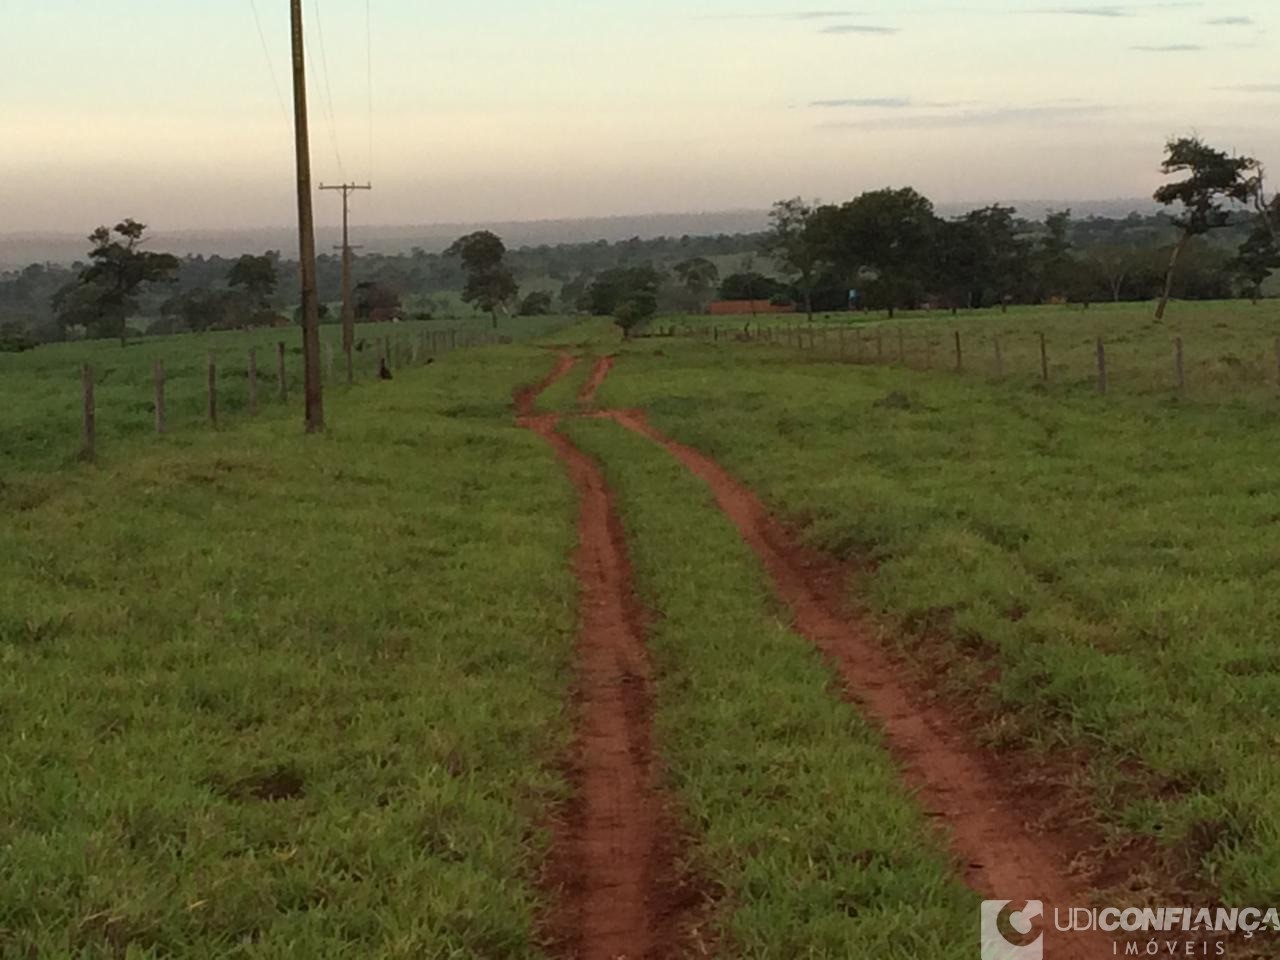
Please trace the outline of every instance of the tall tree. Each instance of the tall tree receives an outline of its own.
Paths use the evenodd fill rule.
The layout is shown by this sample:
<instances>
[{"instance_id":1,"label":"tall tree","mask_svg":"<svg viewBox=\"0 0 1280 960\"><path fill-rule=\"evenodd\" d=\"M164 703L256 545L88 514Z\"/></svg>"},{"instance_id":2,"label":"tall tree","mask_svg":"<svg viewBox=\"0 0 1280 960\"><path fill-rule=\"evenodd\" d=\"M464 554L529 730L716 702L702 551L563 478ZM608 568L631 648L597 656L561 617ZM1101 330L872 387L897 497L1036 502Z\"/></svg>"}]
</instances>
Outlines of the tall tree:
<instances>
[{"instance_id":1,"label":"tall tree","mask_svg":"<svg viewBox=\"0 0 1280 960\"><path fill-rule=\"evenodd\" d=\"M694 257L679 262L672 269L679 283L697 305L700 312L706 309L707 303L714 295L720 279L719 270L712 261L704 257Z\"/></svg>"},{"instance_id":2,"label":"tall tree","mask_svg":"<svg viewBox=\"0 0 1280 960\"><path fill-rule=\"evenodd\" d=\"M1173 222L1182 232L1171 253L1163 291L1156 312L1156 319L1163 319L1171 296L1178 262L1192 238L1228 224L1229 214L1226 205L1232 203L1244 204L1253 200L1257 193L1259 164L1254 158L1233 156L1213 148L1196 137L1184 137L1168 141L1162 171L1167 176L1185 173L1187 178L1160 186L1153 197L1163 205L1181 204L1182 212Z\"/></svg>"},{"instance_id":3,"label":"tall tree","mask_svg":"<svg viewBox=\"0 0 1280 960\"><path fill-rule=\"evenodd\" d=\"M975 287L985 293L990 292L1005 310L1019 284L1029 273L1027 244L1019 238L1015 208L996 205L969 212L964 219L971 229L974 245Z\"/></svg>"},{"instance_id":4,"label":"tall tree","mask_svg":"<svg viewBox=\"0 0 1280 960\"><path fill-rule=\"evenodd\" d=\"M822 245L815 230L810 227L815 208L799 197L775 202L770 214L770 227L765 239L765 251L774 257L784 274L793 279L803 296L808 320L813 320L813 292L817 277L824 264Z\"/></svg>"},{"instance_id":5,"label":"tall tree","mask_svg":"<svg viewBox=\"0 0 1280 960\"><path fill-rule=\"evenodd\" d=\"M278 278L275 258L268 253L261 256L245 255L240 257L228 271L227 280L230 287L243 289L257 309L262 310L267 307L277 288Z\"/></svg>"},{"instance_id":6,"label":"tall tree","mask_svg":"<svg viewBox=\"0 0 1280 960\"><path fill-rule=\"evenodd\" d=\"M1076 263L1073 257L1073 246L1070 235L1071 229L1071 209L1048 212L1045 220L1046 234L1040 239L1036 252L1040 289L1037 293L1043 297L1067 296L1073 288Z\"/></svg>"},{"instance_id":7,"label":"tall tree","mask_svg":"<svg viewBox=\"0 0 1280 960\"><path fill-rule=\"evenodd\" d=\"M490 313L495 329L498 323L497 312L518 295L519 288L512 272L505 264L506 248L502 240L491 231L478 231L460 238L446 251L446 256L460 257L466 280L462 297L463 301Z\"/></svg>"},{"instance_id":8,"label":"tall tree","mask_svg":"<svg viewBox=\"0 0 1280 960\"><path fill-rule=\"evenodd\" d=\"M1261 297L1264 283L1280 266L1280 247L1275 233L1267 223L1259 222L1241 245L1230 265L1233 272L1245 281L1247 291L1255 306Z\"/></svg>"},{"instance_id":9,"label":"tall tree","mask_svg":"<svg viewBox=\"0 0 1280 960\"><path fill-rule=\"evenodd\" d=\"M932 266L933 245L937 221L931 201L912 188L878 190L863 194L842 208L841 226L847 248L860 253L863 267L874 271L878 275L872 286L875 296L892 316L898 307L910 306L922 295L925 281Z\"/></svg>"},{"instance_id":10,"label":"tall tree","mask_svg":"<svg viewBox=\"0 0 1280 960\"><path fill-rule=\"evenodd\" d=\"M137 295L147 284L170 281L179 267L179 261L172 255L147 252L140 249L145 242L146 225L128 218L111 229L101 225L88 238L93 247L89 254L90 262L79 274L74 282L62 288L54 297L53 306L63 327L82 326L94 337L120 337L122 346L127 345L129 320L138 310Z\"/></svg>"}]
</instances>

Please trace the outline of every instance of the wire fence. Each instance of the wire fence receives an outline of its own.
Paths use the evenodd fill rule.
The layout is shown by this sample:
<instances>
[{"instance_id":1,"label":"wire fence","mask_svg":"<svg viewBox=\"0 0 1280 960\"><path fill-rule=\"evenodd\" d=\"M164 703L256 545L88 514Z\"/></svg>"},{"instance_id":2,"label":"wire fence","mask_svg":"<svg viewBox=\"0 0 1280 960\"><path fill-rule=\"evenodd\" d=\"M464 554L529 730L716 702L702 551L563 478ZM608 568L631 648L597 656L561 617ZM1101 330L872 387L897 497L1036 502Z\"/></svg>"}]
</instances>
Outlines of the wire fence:
<instances>
[{"instance_id":1,"label":"wire fence","mask_svg":"<svg viewBox=\"0 0 1280 960\"><path fill-rule=\"evenodd\" d=\"M1042 387L1087 388L1104 396L1117 392L1211 400L1280 395L1280 337L1216 344L1202 337L1147 335L1134 331L1119 331L1112 336L1038 331L995 333L914 325L842 326L746 323L741 325L680 325L659 328L660 335L681 336L715 344L749 344L787 350L804 357L855 364L984 377L991 380L1029 383Z\"/></svg>"}]
</instances>

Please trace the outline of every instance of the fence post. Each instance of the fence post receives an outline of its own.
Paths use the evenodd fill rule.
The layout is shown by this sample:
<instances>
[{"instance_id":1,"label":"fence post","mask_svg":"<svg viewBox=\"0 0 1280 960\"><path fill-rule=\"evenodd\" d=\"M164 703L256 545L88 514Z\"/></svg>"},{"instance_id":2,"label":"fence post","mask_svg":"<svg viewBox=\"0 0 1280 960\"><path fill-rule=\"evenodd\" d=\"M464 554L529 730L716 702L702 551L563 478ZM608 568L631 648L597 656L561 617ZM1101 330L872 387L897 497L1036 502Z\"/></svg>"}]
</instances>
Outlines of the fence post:
<instances>
[{"instance_id":1,"label":"fence post","mask_svg":"<svg viewBox=\"0 0 1280 960\"><path fill-rule=\"evenodd\" d=\"M94 392L94 379L92 369L88 363L83 363L82 368L83 421L81 459L87 462L93 462L96 457L96 412Z\"/></svg>"},{"instance_id":2,"label":"fence post","mask_svg":"<svg viewBox=\"0 0 1280 960\"><path fill-rule=\"evenodd\" d=\"M276 346L277 356L277 372L279 397L282 402L287 402L288 394L287 374L286 365L286 345L284 341L278 341Z\"/></svg>"},{"instance_id":3,"label":"fence post","mask_svg":"<svg viewBox=\"0 0 1280 960\"><path fill-rule=\"evenodd\" d=\"M456 349L457 336L455 335L457 334L456 330L449 330L450 340L450 349L451 351Z\"/></svg>"},{"instance_id":4,"label":"fence post","mask_svg":"<svg viewBox=\"0 0 1280 960\"><path fill-rule=\"evenodd\" d=\"M218 424L217 391L217 371L215 355L211 350L208 355L207 381L208 385L208 401L207 406L209 423L216 428Z\"/></svg>"},{"instance_id":5,"label":"fence post","mask_svg":"<svg viewBox=\"0 0 1280 960\"><path fill-rule=\"evenodd\" d=\"M1099 336L1096 343L1097 361L1098 379L1097 384L1099 394L1106 394L1108 391L1108 381L1105 348L1103 338Z\"/></svg>"},{"instance_id":6,"label":"fence post","mask_svg":"<svg viewBox=\"0 0 1280 960\"><path fill-rule=\"evenodd\" d=\"M955 352L955 372L960 375L964 370L961 332L958 330L954 332Z\"/></svg>"},{"instance_id":7,"label":"fence post","mask_svg":"<svg viewBox=\"0 0 1280 960\"><path fill-rule=\"evenodd\" d=\"M898 363L901 367L906 365L905 344L905 337L903 328L900 325L897 330L898 354Z\"/></svg>"},{"instance_id":8,"label":"fence post","mask_svg":"<svg viewBox=\"0 0 1280 960\"><path fill-rule=\"evenodd\" d=\"M259 413L258 379L256 352L256 348L250 348L248 355L248 387L249 411L251 416L255 416Z\"/></svg>"},{"instance_id":9,"label":"fence post","mask_svg":"<svg viewBox=\"0 0 1280 960\"><path fill-rule=\"evenodd\" d=\"M995 367L997 379L1003 379L1004 373L1004 367L1001 342L997 335L994 340Z\"/></svg>"},{"instance_id":10,"label":"fence post","mask_svg":"<svg viewBox=\"0 0 1280 960\"><path fill-rule=\"evenodd\" d=\"M1042 381L1048 384L1049 378L1049 363L1047 349L1047 337L1042 331L1039 335L1041 360Z\"/></svg>"},{"instance_id":11,"label":"fence post","mask_svg":"<svg viewBox=\"0 0 1280 960\"><path fill-rule=\"evenodd\" d=\"M165 368L162 360L156 360L153 369L154 393L154 408L155 430L158 435L163 435L166 431L165 390Z\"/></svg>"},{"instance_id":12,"label":"fence post","mask_svg":"<svg viewBox=\"0 0 1280 960\"><path fill-rule=\"evenodd\" d=\"M1186 397L1186 382L1184 356L1184 344L1182 336L1178 336L1175 340L1175 371L1178 393L1180 397Z\"/></svg>"}]
</instances>

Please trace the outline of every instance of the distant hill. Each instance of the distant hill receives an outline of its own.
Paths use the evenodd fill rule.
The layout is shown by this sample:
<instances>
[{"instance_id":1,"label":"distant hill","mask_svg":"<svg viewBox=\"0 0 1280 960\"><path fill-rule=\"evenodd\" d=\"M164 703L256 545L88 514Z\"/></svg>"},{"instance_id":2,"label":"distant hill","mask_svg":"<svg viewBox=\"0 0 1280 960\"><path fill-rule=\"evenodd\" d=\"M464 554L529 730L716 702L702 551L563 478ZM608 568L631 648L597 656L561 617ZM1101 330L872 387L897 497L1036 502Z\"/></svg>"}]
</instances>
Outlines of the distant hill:
<instances>
[{"instance_id":1,"label":"distant hill","mask_svg":"<svg viewBox=\"0 0 1280 960\"><path fill-rule=\"evenodd\" d=\"M477 229L492 229L512 247L547 245L603 240L614 242L626 239L752 233L766 228L768 213L764 209L697 213L641 215L583 219L506 222L471 224L455 223L358 228L358 242L372 252L393 254L420 247L429 252L443 251L456 237ZM182 255L195 254L232 256L280 249L286 256L296 255L295 229L285 226L234 231L166 230L154 223L152 248ZM12 269L36 262L70 263L85 256L88 245L83 235L30 232L26 234L0 234L0 269ZM1122 217L1133 211L1148 213L1155 207L1149 199L1119 199L1098 201L1033 200L1008 202L1024 216L1040 219L1046 210L1071 207L1077 217L1098 216ZM340 242L340 234L335 227L318 230L318 242L322 252ZM954 217L984 203L939 204L939 214Z\"/></svg>"}]
</instances>

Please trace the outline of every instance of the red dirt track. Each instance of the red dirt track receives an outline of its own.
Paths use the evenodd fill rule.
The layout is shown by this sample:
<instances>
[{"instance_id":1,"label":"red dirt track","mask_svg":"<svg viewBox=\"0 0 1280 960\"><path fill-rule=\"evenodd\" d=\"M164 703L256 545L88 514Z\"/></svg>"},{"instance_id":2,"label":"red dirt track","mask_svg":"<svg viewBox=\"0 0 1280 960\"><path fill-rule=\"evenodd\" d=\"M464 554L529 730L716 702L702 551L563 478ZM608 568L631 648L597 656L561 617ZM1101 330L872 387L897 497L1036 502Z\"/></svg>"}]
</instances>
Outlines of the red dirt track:
<instances>
[{"instance_id":1,"label":"red dirt track","mask_svg":"<svg viewBox=\"0 0 1280 960\"><path fill-rule=\"evenodd\" d=\"M964 880L987 898L1045 901L1047 956L1056 960L1092 960L1112 956L1112 941L1099 934L1075 934L1065 938L1052 929L1053 908L1089 905L1089 886L1072 878L1068 846L1027 826L1040 812L1034 803L1019 803L1000 774L997 758L974 747L958 732L961 725L940 706L918 702L899 679L900 670L867 630L844 613L845 573L834 560L799 546L755 495L705 454L667 438L650 425L641 411L610 411L604 415L661 445L711 488L716 500L767 569L777 593L794 614L794 627L817 645L838 670L847 693L879 725L923 807L948 829L954 854L964 863Z\"/></svg>"},{"instance_id":2,"label":"red dirt track","mask_svg":"<svg viewBox=\"0 0 1280 960\"><path fill-rule=\"evenodd\" d=\"M588 407L594 403L599 390L615 365L615 358L611 356L599 358L589 379L582 389L578 399L581 406Z\"/></svg>"},{"instance_id":3,"label":"red dirt track","mask_svg":"<svg viewBox=\"0 0 1280 960\"><path fill-rule=\"evenodd\" d=\"M548 884L560 898L547 926L557 954L575 960L670 960L681 955L682 917L691 900L676 864L677 831L672 828L668 802L660 791L651 742L651 670L643 638L643 613L633 594L625 544L611 496L598 465L558 432L556 415L533 415L537 395L575 367L574 359L563 355L554 373L542 383L516 395L521 424L546 439L563 462L579 495L579 542L575 563L581 587L578 675L575 690L577 734L572 770L574 796L557 829Z\"/></svg>"}]
</instances>

